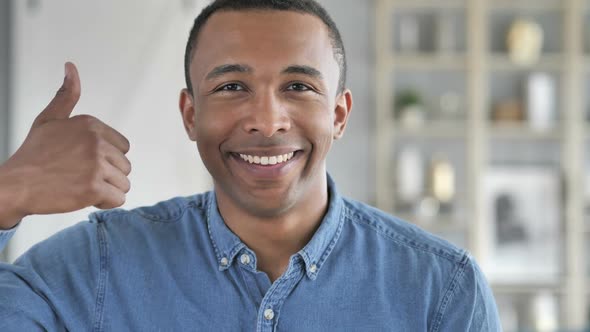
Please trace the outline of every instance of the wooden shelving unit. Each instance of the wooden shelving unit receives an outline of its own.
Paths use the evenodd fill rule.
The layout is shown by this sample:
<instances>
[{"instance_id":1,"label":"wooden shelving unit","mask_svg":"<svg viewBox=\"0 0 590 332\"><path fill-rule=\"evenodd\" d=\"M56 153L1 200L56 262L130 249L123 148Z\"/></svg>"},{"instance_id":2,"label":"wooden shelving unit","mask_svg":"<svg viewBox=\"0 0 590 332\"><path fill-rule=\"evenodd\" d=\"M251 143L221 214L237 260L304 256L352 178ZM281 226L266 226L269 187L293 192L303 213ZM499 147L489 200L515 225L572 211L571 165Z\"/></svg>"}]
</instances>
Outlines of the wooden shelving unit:
<instances>
[{"instance_id":1,"label":"wooden shelving unit","mask_svg":"<svg viewBox=\"0 0 590 332\"><path fill-rule=\"evenodd\" d=\"M467 134L464 126L459 125L441 124L434 124L426 127L413 129L409 128L401 127L393 128L396 137L401 138L438 138L442 139L447 138L451 139L454 138L464 138Z\"/></svg>"},{"instance_id":2,"label":"wooden shelving unit","mask_svg":"<svg viewBox=\"0 0 590 332\"><path fill-rule=\"evenodd\" d=\"M465 3L464 0L446 0L442 7L440 4L440 1L434 0L396 0L395 3L395 7L399 9L410 9L414 10L419 9L425 9L429 10L434 9L440 9L441 7L458 9L463 8Z\"/></svg>"},{"instance_id":3,"label":"wooden shelving unit","mask_svg":"<svg viewBox=\"0 0 590 332\"><path fill-rule=\"evenodd\" d=\"M538 62L533 65L527 66L514 64L506 55L500 54L494 54L490 56L489 63L490 69L497 71L528 71L532 70L541 71L558 71L562 70L564 61L564 57L560 54L552 54L544 55Z\"/></svg>"},{"instance_id":4,"label":"wooden shelving unit","mask_svg":"<svg viewBox=\"0 0 590 332\"><path fill-rule=\"evenodd\" d=\"M586 20L590 19L590 1L578 0L376 0L375 5L376 29L376 110L375 123L376 167L375 171L376 203L378 207L435 233L458 232L465 236L467 249L479 260L487 256L489 236L484 207L484 175L493 158L490 145L496 140L514 140L531 144L545 144L549 141L559 145L559 172L563 174L562 231L561 249L563 256L561 272L554 282L507 282L491 283L496 296L523 296L543 291L553 293L559 300L559 328L571 330L581 330L587 326L590 309L588 299L590 294L585 241L589 231L585 224L584 184L586 163L584 145L589 138L590 126L586 119L586 109L590 104L586 91L590 88L590 65L589 46L585 46L584 39L589 39ZM440 223L424 222L419 217L396 208L395 182L393 169L397 148L409 140L432 141L457 140L461 142L464 155L464 172L458 175L464 182L462 191L464 225L446 216ZM540 71L556 74L559 120L553 129L542 131L534 130L526 126L496 125L490 122L490 112L493 96L494 80L498 75L526 73ZM420 75L453 71L464 81L464 117L455 123L427 123L418 128L406 128L397 123L393 111L393 102L398 84L410 75ZM511 62L506 52L492 45L492 21L503 14L536 16L557 15L560 23L558 38L534 66L521 66ZM429 51L400 52L396 47L395 18L405 12L435 16L439 12L455 12L464 20L465 48L451 54Z\"/></svg>"},{"instance_id":5,"label":"wooden shelving unit","mask_svg":"<svg viewBox=\"0 0 590 332\"><path fill-rule=\"evenodd\" d=\"M437 70L458 70L466 68L466 59L462 56L443 54L438 55L420 54L404 54L389 59L389 66L402 68L406 70L428 71Z\"/></svg>"},{"instance_id":6,"label":"wooden shelving unit","mask_svg":"<svg viewBox=\"0 0 590 332\"><path fill-rule=\"evenodd\" d=\"M488 9L495 10L501 9L504 10L512 10L533 11L537 11L558 10L564 8L562 0L497 0L495 1L488 1L487 5Z\"/></svg>"}]
</instances>

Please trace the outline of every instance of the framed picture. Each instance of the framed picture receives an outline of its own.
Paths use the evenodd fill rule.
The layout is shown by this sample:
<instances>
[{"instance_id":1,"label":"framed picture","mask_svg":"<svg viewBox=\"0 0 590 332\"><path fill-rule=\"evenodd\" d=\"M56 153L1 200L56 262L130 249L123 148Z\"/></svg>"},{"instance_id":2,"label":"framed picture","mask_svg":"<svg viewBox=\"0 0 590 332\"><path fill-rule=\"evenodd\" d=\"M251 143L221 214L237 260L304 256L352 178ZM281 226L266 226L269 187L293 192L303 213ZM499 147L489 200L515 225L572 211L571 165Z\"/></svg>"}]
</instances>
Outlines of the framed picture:
<instances>
[{"instance_id":1,"label":"framed picture","mask_svg":"<svg viewBox=\"0 0 590 332\"><path fill-rule=\"evenodd\" d=\"M536 283L555 282L560 272L561 238L561 195L559 174L554 168L537 166L500 166L490 168L484 178L484 195L485 199L484 210L486 221L485 237L487 241L484 248L481 264L491 282L498 283Z\"/></svg>"}]
</instances>

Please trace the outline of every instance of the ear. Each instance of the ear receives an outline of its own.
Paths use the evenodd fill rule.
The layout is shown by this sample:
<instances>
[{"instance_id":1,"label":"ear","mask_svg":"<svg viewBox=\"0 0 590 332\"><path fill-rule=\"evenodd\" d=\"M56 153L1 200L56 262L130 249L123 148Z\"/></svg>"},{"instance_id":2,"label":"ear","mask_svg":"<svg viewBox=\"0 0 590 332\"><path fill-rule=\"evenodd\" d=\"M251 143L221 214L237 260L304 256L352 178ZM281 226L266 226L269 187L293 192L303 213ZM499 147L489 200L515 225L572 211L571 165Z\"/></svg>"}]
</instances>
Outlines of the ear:
<instances>
[{"instance_id":1,"label":"ear","mask_svg":"<svg viewBox=\"0 0 590 332\"><path fill-rule=\"evenodd\" d=\"M193 97L186 88L181 90L179 102L179 106L185 129L190 140L196 141L195 118L194 101Z\"/></svg>"},{"instance_id":2,"label":"ear","mask_svg":"<svg viewBox=\"0 0 590 332\"><path fill-rule=\"evenodd\" d=\"M333 138L338 139L342 137L344 133L350 112L352 111L353 100L352 99L352 94L350 90L346 89L341 93L337 97L336 104L334 112L334 134Z\"/></svg>"}]
</instances>

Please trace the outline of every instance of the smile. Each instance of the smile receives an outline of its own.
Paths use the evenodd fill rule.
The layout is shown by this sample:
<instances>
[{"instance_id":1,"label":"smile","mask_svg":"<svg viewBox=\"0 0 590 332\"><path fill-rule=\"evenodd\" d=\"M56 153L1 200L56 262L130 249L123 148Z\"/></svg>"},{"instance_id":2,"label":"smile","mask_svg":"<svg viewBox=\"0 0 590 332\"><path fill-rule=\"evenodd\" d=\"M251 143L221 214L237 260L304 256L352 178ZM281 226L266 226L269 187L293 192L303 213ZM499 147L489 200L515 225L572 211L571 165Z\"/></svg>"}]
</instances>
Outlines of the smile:
<instances>
[{"instance_id":1,"label":"smile","mask_svg":"<svg viewBox=\"0 0 590 332\"><path fill-rule=\"evenodd\" d=\"M268 165L274 165L284 163L291 159L294 155L294 151L289 153L280 155L272 156L258 156L243 154L239 154L240 158L247 162L251 164Z\"/></svg>"}]
</instances>

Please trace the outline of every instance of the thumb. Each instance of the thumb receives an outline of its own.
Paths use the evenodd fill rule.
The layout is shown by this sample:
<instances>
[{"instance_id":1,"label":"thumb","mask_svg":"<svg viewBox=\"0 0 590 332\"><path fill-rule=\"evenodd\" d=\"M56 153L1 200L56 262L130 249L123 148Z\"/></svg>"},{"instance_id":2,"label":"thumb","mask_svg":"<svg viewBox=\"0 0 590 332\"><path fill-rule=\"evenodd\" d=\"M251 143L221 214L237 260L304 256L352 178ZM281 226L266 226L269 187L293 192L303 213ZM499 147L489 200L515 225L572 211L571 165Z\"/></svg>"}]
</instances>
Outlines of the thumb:
<instances>
[{"instance_id":1,"label":"thumb","mask_svg":"<svg viewBox=\"0 0 590 332\"><path fill-rule=\"evenodd\" d=\"M79 76L76 66L70 62L65 62L65 77L62 85L55 96L47 106L37 117L33 125L38 125L52 120L65 119L69 118L80 97L81 88Z\"/></svg>"}]
</instances>

